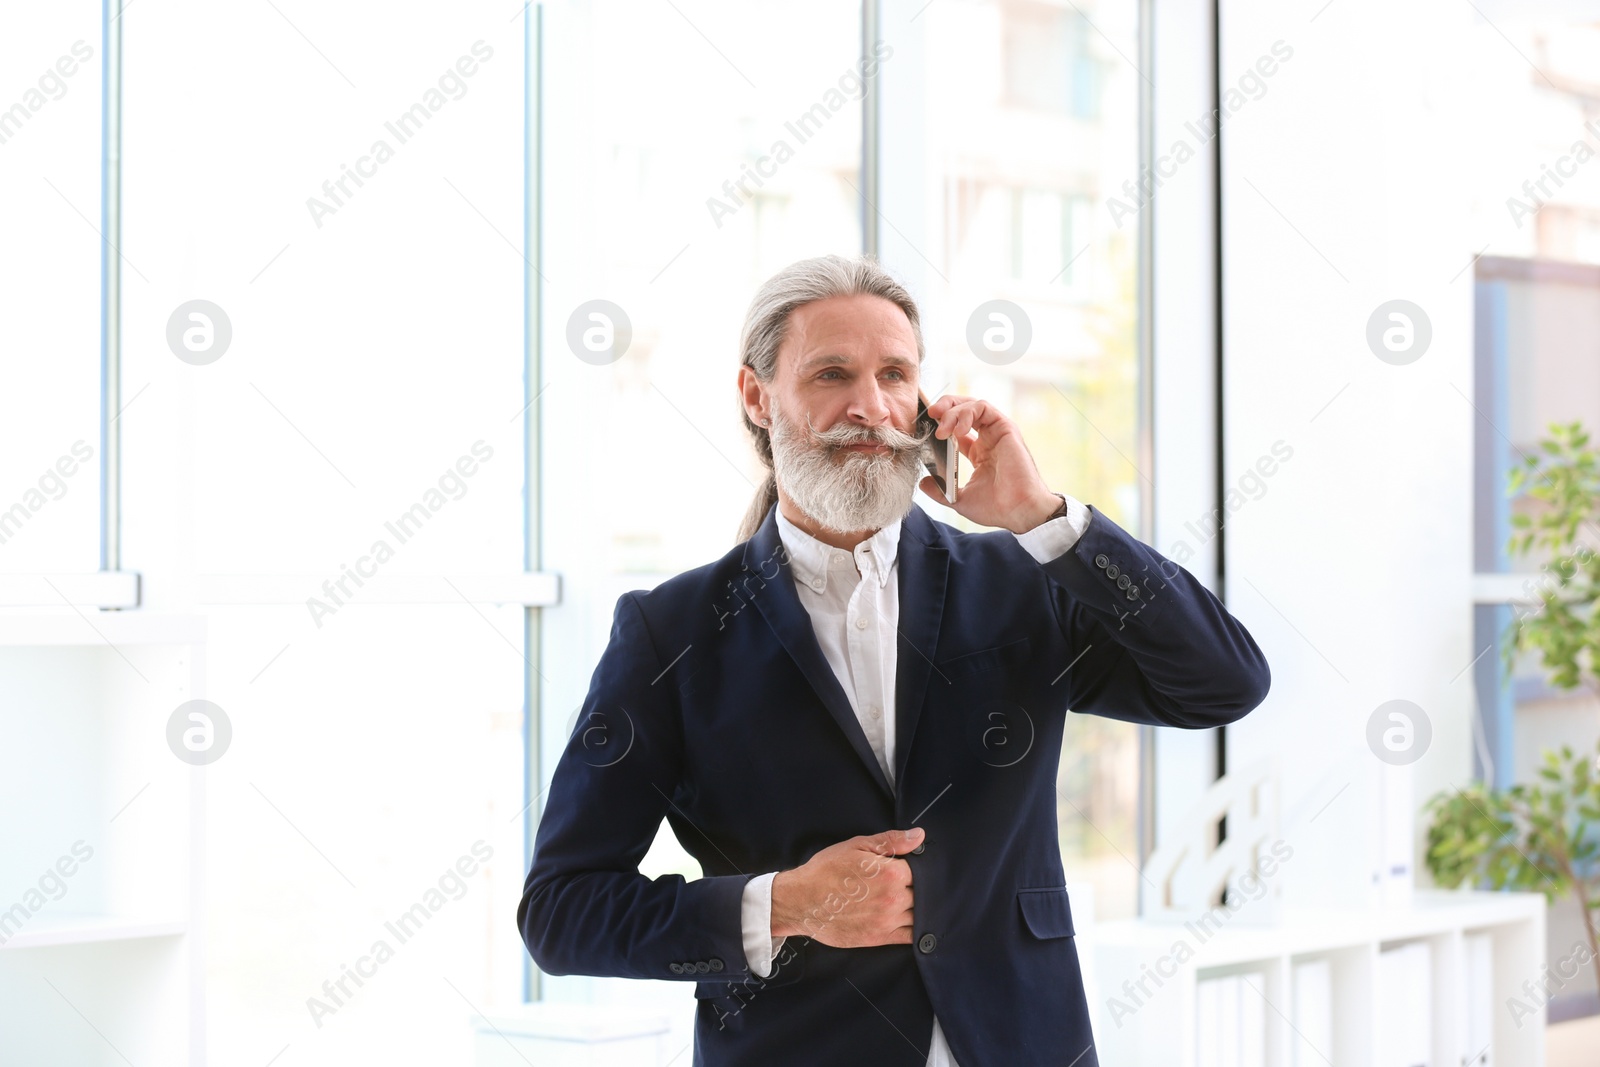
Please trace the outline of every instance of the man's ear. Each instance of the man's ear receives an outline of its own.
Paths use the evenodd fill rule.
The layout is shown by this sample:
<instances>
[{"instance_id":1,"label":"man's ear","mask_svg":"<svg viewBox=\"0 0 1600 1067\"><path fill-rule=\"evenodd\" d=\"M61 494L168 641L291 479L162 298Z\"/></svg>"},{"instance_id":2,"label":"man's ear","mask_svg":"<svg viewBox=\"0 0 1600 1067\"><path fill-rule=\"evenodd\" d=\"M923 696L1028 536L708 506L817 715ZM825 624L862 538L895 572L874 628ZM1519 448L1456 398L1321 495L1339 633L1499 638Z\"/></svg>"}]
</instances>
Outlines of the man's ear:
<instances>
[{"instance_id":1,"label":"man's ear","mask_svg":"<svg viewBox=\"0 0 1600 1067\"><path fill-rule=\"evenodd\" d=\"M763 386L750 367L742 366L739 371L738 386L741 393L747 416L757 425L771 425L762 421L770 418L770 408Z\"/></svg>"}]
</instances>

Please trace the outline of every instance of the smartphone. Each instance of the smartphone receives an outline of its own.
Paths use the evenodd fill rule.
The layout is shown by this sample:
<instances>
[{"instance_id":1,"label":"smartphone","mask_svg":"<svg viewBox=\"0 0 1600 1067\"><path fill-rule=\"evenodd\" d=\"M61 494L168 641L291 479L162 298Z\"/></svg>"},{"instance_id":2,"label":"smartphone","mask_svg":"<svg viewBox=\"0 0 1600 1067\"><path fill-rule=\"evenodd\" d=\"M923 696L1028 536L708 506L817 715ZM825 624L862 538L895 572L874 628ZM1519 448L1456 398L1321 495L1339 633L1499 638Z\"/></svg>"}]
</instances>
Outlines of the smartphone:
<instances>
[{"instance_id":1,"label":"smartphone","mask_svg":"<svg viewBox=\"0 0 1600 1067\"><path fill-rule=\"evenodd\" d=\"M957 500L960 454L954 435L942 441L933 435L938 423L928 412L924 396L918 391L917 431L919 435L926 434L922 457L924 465L943 493L946 503L953 504Z\"/></svg>"}]
</instances>

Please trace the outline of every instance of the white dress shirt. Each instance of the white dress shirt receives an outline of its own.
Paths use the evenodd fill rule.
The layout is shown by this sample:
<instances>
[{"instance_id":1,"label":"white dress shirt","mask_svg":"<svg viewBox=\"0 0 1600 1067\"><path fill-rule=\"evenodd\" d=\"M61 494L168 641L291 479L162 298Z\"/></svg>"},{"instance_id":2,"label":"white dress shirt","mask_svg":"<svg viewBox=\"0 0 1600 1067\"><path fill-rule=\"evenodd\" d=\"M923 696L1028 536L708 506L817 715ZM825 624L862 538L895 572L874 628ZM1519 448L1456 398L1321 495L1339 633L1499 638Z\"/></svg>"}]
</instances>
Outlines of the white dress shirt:
<instances>
[{"instance_id":1,"label":"white dress shirt","mask_svg":"<svg viewBox=\"0 0 1600 1067\"><path fill-rule=\"evenodd\" d=\"M830 546L800 529L783 514L780 506L776 517L780 536L789 558L799 597L811 618L820 648L843 688L872 749L889 782L894 787L895 693L898 617L897 552L902 520L884 527L850 551ZM767 978L783 939L771 937L772 872L750 879L742 893L742 943L752 974ZM1041 564L1067 552L1087 528L1091 516L1085 505L1067 496L1067 514L1014 537ZM957 1067L935 1018L926 1067Z\"/></svg>"}]
</instances>

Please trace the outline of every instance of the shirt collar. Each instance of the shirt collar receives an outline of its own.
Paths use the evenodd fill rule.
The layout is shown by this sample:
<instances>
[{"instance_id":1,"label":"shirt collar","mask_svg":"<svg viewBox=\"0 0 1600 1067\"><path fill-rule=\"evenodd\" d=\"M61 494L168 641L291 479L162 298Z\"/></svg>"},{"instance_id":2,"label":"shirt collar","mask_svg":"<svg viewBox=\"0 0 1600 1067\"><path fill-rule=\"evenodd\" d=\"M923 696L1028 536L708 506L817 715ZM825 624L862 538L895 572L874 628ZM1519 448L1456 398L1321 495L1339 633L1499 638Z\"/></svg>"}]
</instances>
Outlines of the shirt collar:
<instances>
[{"instance_id":1,"label":"shirt collar","mask_svg":"<svg viewBox=\"0 0 1600 1067\"><path fill-rule=\"evenodd\" d=\"M800 528L785 516L780 505L775 505L779 534L799 583L820 594L825 592L829 577L843 568L859 568L863 580L870 577L876 580L880 588L886 585L896 559L902 519L897 519L857 545L853 552L826 544Z\"/></svg>"}]
</instances>

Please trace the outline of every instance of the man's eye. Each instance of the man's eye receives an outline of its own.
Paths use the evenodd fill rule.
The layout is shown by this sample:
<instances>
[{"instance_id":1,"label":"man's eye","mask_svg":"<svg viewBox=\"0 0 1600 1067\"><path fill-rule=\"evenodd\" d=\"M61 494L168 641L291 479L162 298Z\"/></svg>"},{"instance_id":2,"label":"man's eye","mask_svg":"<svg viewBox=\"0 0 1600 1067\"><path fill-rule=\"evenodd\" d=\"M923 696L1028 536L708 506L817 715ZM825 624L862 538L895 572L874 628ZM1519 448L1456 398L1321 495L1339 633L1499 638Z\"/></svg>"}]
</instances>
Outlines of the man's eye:
<instances>
[{"instance_id":1,"label":"man's eye","mask_svg":"<svg viewBox=\"0 0 1600 1067\"><path fill-rule=\"evenodd\" d=\"M830 375L835 375L841 373L836 370L828 370L819 375L819 379L825 379ZM906 376L903 371L893 370L886 373L891 374L904 381Z\"/></svg>"}]
</instances>

